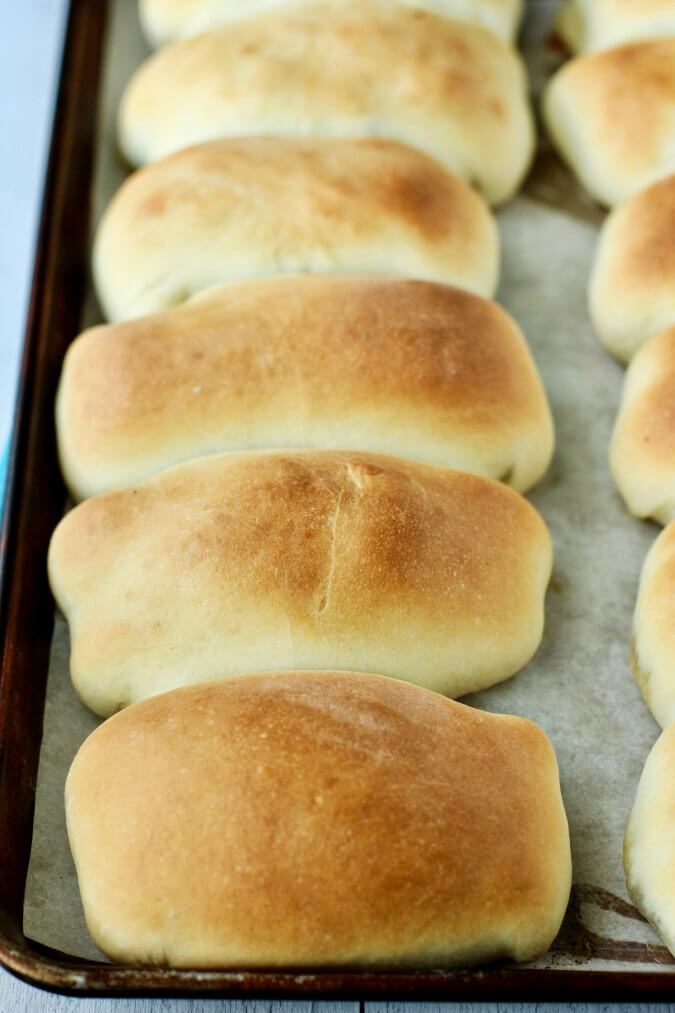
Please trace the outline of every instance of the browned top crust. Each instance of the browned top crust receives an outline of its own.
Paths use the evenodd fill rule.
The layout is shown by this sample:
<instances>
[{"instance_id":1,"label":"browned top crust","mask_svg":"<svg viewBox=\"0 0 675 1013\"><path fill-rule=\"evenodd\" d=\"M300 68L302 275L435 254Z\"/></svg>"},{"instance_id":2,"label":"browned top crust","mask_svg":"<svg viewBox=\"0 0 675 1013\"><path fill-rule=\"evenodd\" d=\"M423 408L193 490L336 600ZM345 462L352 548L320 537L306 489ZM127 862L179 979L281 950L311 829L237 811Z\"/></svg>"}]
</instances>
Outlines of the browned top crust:
<instances>
[{"instance_id":1,"label":"browned top crust","mask_svg":"<svg viewBox=\"0 0 675 1013\"><path fill-rule=\"evenodd\" d=\"M538 480L550 461L554 432L546 397L529 349L515 322L498 305L461 290L426 282L364 278L294 277L235 283L220 287L185 305L159 314L86 331L68 350L59 394L57 416L61 461L70 487L77 499L142 480L167 467L209 452L266 448L341 447L394 454L498 478L522 492Z\"/></svg>"},{"instance_id":2,"label":"browned top crust","mask_svg":"<svg viewBox=\"0 0 675 1013\"><path fill-rule=\"evenodd\" d=\"M524 67L516 51L483 26L385 0L339 1L283 6L227 24L158 51L138 69L127 86L119 111L119 143L132 165L145 164L189 145L220 137L268 134L284 137L389 137L424 151L467 182L474 182L492 204L511 197L525 175L535 145Z\"/></svg>"},{"instance_id":3,"label":"browned top crust","mask_svg":"<svg viewBox=\"0 0 675 1013\"><path fill-rule=\"evenodd\" d=\"M557 931L567 902L570 880L569 840L553 750L542 731L522 718L481 713L412 686L371 675L337 672L256 674L175 691L137 705L100 726L83 745L69 773L66 792L68 827L89 927L99 945L116 960L202 967L406 963L464 964L507 956L525 960L546 950Z\"/></svg>"},{"instance_id":4,"label":"browned top crust","mask_svg":"<svg viewBox=\"0 0 675 1013\"><path fill-rule=\"evenodd\" d=\"M343 668L395 674L456 696L502 680L526 663L538 645L543 627L543 598L551 567L551 541L536 510L515 492L492 480L379 455L338 451L213 455L176 467L139 486L89 499L63 518L52 539L49 559L51 586L72 627L72 677L85 702L101 715L165 689L234 672L302 668Z\"/></svg>"},{"instance_id":5,"label":"browned top crust","mask_svg":"<svg viewBox=\"0 0 675 1013\"><path fill-rule=\"evenodd\" d=\"M622 359L629 360L643 344L664 328L675 323L675 176L671 175L627 199L608 218L599 241L590 288L591 311L596 328L605 346Z\"/></svg>"},{"instance_id":6,"label":"browned top crust","mask_svg":"<svg viewBox=\"0 0 675 1013\"><path fill-rule=\"evenodd\" d=\"M313 0L140 0L139 11L142 26L149 43L155 47L200 33L209 29L281 6L314 6ZM476 23L488 28L505 41L512 41L522 14L522 0L389 0L401 4Z\"/></svg>"},{"instance_id":7,"label":"browned top crust","mask_svg":"<svg viewBox=\"0 0 675 1013\"><path fill-rule=\"evenodd\" d=\"M408 276L455 284L485 296L492 295L497 282L499 251L496 227L488 208L470 188L425 155L403 145L383 140L294 140L258 137L212 142L179 152L132 175L117 193L99 225L94 254L94 274L106 317L115 320L168 308L217 283L281 274L370 274Z\"/></svg>"},{"instance_id":8,"label":"browned top crust","mask_svg":"<svg viewBox=\"0 0 675 1013\"><path fill-rule=\"evenodd\" d=\"M642 347L630 364L626 376L622 401L611 444L610 461L614 478L631 512L640 517L652 517L665 525L675 518L675 327L670 327L656 335Z\"/></svg>"},{"instance_id":9,"label":"browned top crust","mask_svg":"<svg viewBox=\"0 0 675 1013\"><path fill-rule=\"evenodd\" d=\"M544 111L547 124L560 151L592 194L603 204L614 205L658 179L675 171L675 147L671 144L675 125L675 36L636 42L580 57L566 63L551 80L544 97Z\"/></svg>"}]
</instances>

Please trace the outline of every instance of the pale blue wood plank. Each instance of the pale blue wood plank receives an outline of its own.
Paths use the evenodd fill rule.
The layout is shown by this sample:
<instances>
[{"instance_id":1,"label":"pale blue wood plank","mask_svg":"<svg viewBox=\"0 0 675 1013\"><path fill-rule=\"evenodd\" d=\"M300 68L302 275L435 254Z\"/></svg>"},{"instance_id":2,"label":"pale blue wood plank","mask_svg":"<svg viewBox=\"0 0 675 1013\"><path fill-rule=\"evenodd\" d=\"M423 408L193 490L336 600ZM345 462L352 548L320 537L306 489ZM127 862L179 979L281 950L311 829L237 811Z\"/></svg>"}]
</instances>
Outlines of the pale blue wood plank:
<instances>
[{"instance_id":1,"label":"pale blue wood plank","mask_svg":"<svg viewBox=\"0 0 675 1013\"><path fill-rule=\"evenodd\" d=\"M0 324L0 451L4 447L10 427L14 401L16 379L33 262L34 242L39 216L56 81L59 68L67 0L29 0L29 2L8 4L3 8L2 55L0 62L0 196L0 304L3 308Z\"/></svg>"},{"instance_id":2,"label":"pale blue wood plank","mask_svg":"<svg viewBox=\"0 0 675 1013\"><path fill-rule=\"evenodd\" d=\"M586 1003L572 1004L538 1003L515 1004L507 1003L391 1003L365 1003L365 1013L488 1013L548 1013L611 1013L617 1013L628 1010L632 1013L667 1013L675 1008L675 1004L616 1004Z\"/></svg>"},{"instance_id":3,"label":"pale blue wood plank","mask_svg":"<svg viewBox=\"0 0 675 1013\"><path fill-rule=\"evenodd\" d=\"M214 1013L221 1009L226 1009L228 1013L359 1013L359 1003L337 1003L238 1001L198 999L161 999L151 1000L97 999L85 1000L53 995L24 984L5 972L0 971L0 1013L103 1013Z\"/></svg>"},{"instance_id":4,"label":"pale blue wood plank","mask_svg":"<svg viewBox=\"0 0 675 1013\"><path fill-rule=\"evenodd\" d=\"M600 1013L616 1013L629 1009L631 1013L667 1013L671 1010L675 1009L675 1005L660 1003L632 1003L623 1005L616 1003L604 1004L598 1003L417 1003L366 1003L364 1013L488 1013L563 1013Z\"/></svg>"}]
</instances>

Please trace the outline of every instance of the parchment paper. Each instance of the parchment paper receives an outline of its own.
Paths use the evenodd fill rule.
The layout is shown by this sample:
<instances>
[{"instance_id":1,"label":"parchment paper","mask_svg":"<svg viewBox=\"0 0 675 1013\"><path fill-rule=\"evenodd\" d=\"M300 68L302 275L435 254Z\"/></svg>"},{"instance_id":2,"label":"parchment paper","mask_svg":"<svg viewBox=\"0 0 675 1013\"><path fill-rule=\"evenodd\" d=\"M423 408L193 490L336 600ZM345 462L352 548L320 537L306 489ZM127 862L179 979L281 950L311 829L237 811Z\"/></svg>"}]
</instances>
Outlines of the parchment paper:
<instances>
[{"instance_id":1,"label":"parchment paper","mask_svg":"<svg viewBox=\"0 0 675 1013\"><path fill-rule=\"evenodd\" d=\"M629 669L631 622L640 567L658 529L628 517L608 476L607 449L622 384L623 369L602 351L591 329L586 307L586 289L600 214L544 145L523 195L498 214L503 244L503 277L499 297L520 323L531 344L550 397L557 427L557 452L549 475L530 497L550 525L555 545L554 577L548 594L545 638L533 662L515 678L466 701L486 709L526 715L544 727L556 747L572 839L575 889L564 928L552 952L538 962L542 966L623 969L658 964L668 971L672 958L628 902L622 868L622 839L640 772L658 730L642 701ZM62 784L75 751L97 722L78 701L68 681L68 628L59 616L53 642L37 797L34 837L25 902L24 927L29 937L71 954L102 959L86 931L65 831ZM131 0L118 0L111 8L101 121L100 157L95 192L96 219L126 173L113 140L115 112L122 86L146 53ZM560 57L546 41L554 3L544 0L529 4L524 43L535 92ZM93 296L87 310L87 323L97 319Z\"/></svg>"}]
</instances>

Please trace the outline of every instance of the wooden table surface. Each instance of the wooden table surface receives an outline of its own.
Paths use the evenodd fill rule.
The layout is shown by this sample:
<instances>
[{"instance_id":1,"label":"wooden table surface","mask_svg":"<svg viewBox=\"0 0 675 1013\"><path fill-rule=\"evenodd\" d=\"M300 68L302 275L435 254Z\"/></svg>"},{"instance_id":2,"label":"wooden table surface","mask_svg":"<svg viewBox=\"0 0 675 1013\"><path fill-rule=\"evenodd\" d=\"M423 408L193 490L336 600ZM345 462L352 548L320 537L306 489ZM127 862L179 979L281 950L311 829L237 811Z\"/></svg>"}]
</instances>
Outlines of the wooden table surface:
<instances>
[{"instance_id":1,"label":"wooden table surface","mask_svg":"<svg viewBox=\"0 0 675 1013\"><path fill-rule=\"evenodd\" d=\"M348 1003L276 1002L251 1001L241 1002L218 1000L161 999L153 1000L126 1000L114 999L80 1000L42 994L5 974L5 981L0 977L0 1010L4 1013L68 1013L80 1009L84 1013L172 1013L211 1013L218 1008L227 1008L228 1013L436 1013L441 1009L458 1013L481 1013L486 1010L510 1013L515 1010L528 1010L549 1013L565 1010L576 1010L582 1013L603 1013L628 1008L619 1005L581 1004L576 1006L552 1004L529 1004L521 1006L506 1004L478 1004ZM629 1008L640 1013L658 1013L672 1007L654 1004L637 1004Z\"/></svg>"}]
</instances>

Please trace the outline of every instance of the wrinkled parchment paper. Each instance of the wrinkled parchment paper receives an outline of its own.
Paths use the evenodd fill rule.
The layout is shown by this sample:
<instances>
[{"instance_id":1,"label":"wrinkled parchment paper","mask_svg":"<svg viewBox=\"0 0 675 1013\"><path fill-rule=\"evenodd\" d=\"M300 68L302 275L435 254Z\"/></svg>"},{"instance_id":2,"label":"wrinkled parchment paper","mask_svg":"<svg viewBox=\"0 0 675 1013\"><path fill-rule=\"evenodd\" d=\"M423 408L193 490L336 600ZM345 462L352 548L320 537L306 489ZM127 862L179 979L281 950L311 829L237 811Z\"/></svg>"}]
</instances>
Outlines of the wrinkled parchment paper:
<instances>
[{"instance_id":1,"label":"wrinkled parchment paper","mask_svg":"<svg viewBox=\"0 0 675 1013\"><path fill-rule=\"evenodd\" d=\"M554 577L548 594L546 632L541 648L528 668L506 683L468 700L483 708L528 716L545 728L557 750L573 848L575 886L567 919L553 951L537 963L544 966L623 970L647 965L667 971L673 962L654 934L628 902L622 870L622 838L641 769L659 730L641 700L628 666L631 622L640 566L658 530L626 514L612 485L607 466L607 448L621 389L623 369L603 352L591 330L586 307L586 286L601 215L543 143L537 164L523 194L498 214L503 244L503 274L499 298L519 321L531 344L550 396L557 429L557 452L549 476L530 496L551 527L555 548ZM53 641L37 797L34 838L24 909L25 932L34 939L71 954L101 959L86 930L65 831L62 784L75 751L97 722L78 701L68 681L68 627L58 617ZM122 87L146 53L131 0L112 3L102 104L99 164L95 195L96 219L125 174L114 140L115 111ZM529 5L524 43L535 93L561 57L547 39L554 2L535 0ZM93 296L86 311L87 323L97 319Z\"/></svg>"}]
</instances>

